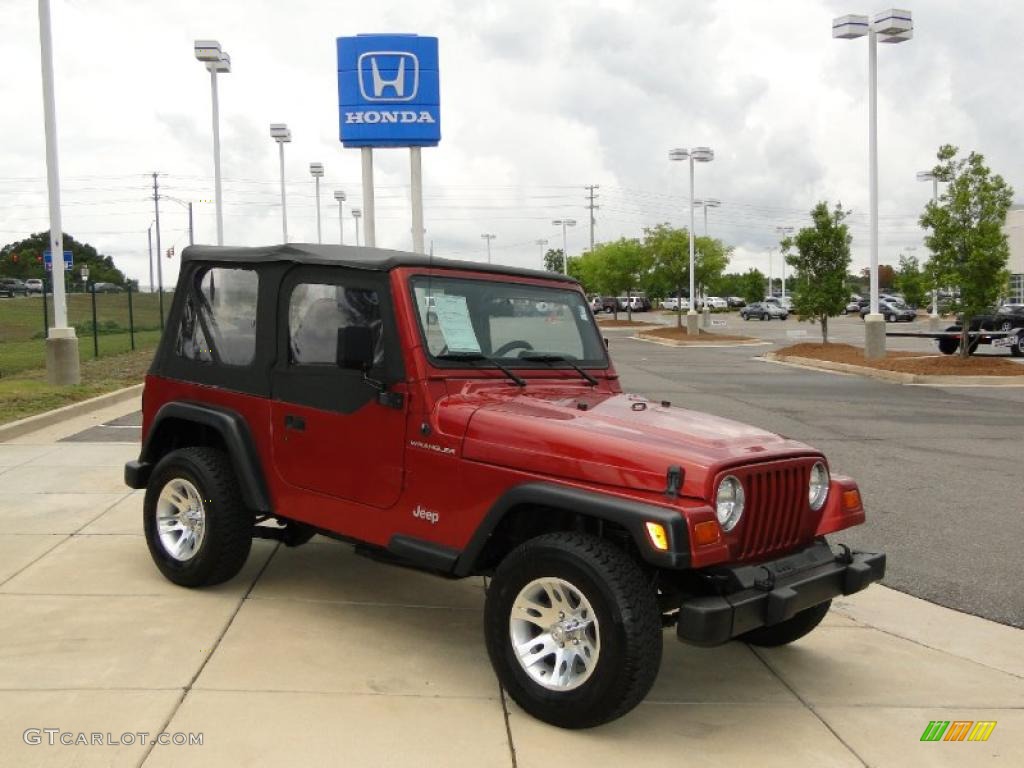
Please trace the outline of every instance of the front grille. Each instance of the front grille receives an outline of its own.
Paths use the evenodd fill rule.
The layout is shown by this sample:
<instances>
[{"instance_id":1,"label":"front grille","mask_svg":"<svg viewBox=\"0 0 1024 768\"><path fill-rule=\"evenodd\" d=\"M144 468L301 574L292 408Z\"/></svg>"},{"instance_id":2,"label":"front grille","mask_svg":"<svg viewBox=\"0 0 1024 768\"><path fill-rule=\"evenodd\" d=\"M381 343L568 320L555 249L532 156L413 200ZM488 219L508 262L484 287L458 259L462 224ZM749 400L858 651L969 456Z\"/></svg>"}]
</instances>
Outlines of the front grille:
<instances>
[{"instance_id":1,"label":"front grille","mask_svg":"<svg viewBox=\"0 0 1024 768\"><path fill-rule=\"evenodd\" d=\"M795 464L786 466L767 468L752 468L741 476L746 492L747 508L741 522L742 528L740 535L740 559L761 558L793 547L805 537L810 511L807 494L810 464Z\"/></svg>"}]
</instances>

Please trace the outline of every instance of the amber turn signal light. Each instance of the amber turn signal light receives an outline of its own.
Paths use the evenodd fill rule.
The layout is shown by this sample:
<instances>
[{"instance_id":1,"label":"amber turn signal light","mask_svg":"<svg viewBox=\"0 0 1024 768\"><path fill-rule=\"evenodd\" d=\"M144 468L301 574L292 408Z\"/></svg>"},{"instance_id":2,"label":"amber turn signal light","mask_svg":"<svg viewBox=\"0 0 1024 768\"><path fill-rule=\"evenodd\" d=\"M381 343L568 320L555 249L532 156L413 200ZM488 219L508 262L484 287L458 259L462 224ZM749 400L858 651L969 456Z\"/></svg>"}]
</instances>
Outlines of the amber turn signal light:
<instances>
[{"instance_id":1,"label":"amber turn signal light","mask_svg":"<svg viewBox=\"0 0 1024 768\"><path fill-rule=\"evenodd\" d=\"M721 529L719 525L716 521L705 521L696 524L694 527L694 540L696 545L700 546L714 544L719 542L721 537Z\"/></svg>"},{"instance_id":2,"label":"amber turn signal light","mask_svg":"<svg viewBox=\"0 0 1024 768\"><path fill-rule=\"evenodd\" d=\"M662 551L667 551L668 547L667 535L664 526L658 523L651 522L647 522L646 525L647 532L652 545L656 549Z\"/></svg>"},{"instance_id":3,"label":"amber turn signal light","mask_svg":"<svg viewBox=\"0 0 1024 768\"><path fill-rule=\"evenodd\" d=\"M856 511L862 507L862 502L858 489L850 489L852 490L847 490L842 493L842 507L844 511Z\"/></svg>"}]
</instances>

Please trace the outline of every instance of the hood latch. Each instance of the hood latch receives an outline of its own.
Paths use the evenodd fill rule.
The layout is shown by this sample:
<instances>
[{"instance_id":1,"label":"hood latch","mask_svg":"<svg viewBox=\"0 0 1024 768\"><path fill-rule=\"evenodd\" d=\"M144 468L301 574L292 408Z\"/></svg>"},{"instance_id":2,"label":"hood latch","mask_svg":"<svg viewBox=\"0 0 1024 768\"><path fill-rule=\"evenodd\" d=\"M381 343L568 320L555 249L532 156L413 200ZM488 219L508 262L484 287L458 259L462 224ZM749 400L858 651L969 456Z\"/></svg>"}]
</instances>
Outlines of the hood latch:
<instances>
[{"instance_id":1,"label":"hood latch","mask_svg":"<svg viewBox=\"0 0 1024 768\"><path fill-rule=\"evenodd\" d=\"M678 498L684 481L685 474L682 468L678 465L673 465L667 468L666 479L666 486L665 495L671 498Z\"/></svg>"}]
</instances>

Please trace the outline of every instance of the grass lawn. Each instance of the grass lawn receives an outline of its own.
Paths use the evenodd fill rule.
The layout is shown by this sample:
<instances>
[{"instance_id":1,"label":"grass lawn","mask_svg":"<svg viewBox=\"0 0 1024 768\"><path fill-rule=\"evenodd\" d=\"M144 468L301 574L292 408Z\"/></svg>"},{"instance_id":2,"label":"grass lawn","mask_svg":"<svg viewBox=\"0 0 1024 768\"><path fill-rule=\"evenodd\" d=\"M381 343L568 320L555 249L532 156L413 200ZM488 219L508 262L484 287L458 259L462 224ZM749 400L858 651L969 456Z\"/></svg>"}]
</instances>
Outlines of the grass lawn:
<instances>
[{"instance_id":1,"label":"grass lawn","mask_svg":"<svg viewBox=\"0 0 1024 768\"><path fill-rule=\"evenodd\" d=\"M82 383L75 387L58 387L47 384L45 369L39 368L0 378L0 423L5 423L63 406L141 382L152 360L153 350L149 349L122 354L112 355L95 360L90 358L83 360L81 368Z\"/></svg>"}]
</instances>

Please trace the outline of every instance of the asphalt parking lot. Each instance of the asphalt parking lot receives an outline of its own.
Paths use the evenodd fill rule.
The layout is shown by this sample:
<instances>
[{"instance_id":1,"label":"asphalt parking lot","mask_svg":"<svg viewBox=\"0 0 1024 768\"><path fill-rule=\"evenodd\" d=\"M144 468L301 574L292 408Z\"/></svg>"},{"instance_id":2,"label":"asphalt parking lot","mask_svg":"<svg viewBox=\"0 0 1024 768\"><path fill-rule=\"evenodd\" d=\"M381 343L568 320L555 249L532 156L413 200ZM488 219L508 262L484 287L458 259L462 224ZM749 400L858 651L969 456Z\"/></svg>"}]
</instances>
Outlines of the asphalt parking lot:
<instances>
[{"instance_id":1,"label":"asphalt parking lot","mask_svg":"<svg viewBox=\"0 0 1024 768\"><path fill-rule=\"evenodd\" d=\"M997 388L906 386L848 375L804 370L754 359L764 351L795 341L786 332L806 329L809 340L816 340L815 326L795 321L745 322L730 314L723 332L747 334L771 342L773 346L699 349L670 348L631 339L628 332L606 331L624 387L677 405L743 421L804 441L826 453L834 470L853 476L861 484L868 511L868 524L841 537L853 545L882 548L889 554L887 585L936 603L1024 628L1024 592L1020 592L1017 558L1024 535L1024 498L1020 478L1024 424L1024 388ZM863 322L853 317L834 320L832 340L863 343ZM930 340L892 339L891 349L933 350ZM647 313L653 321L673 322L673 316ZM900 330L926 326L926 322L899 325ZM982 354L1008 354L983 348Z\"/></svg>"}]
</instances>

